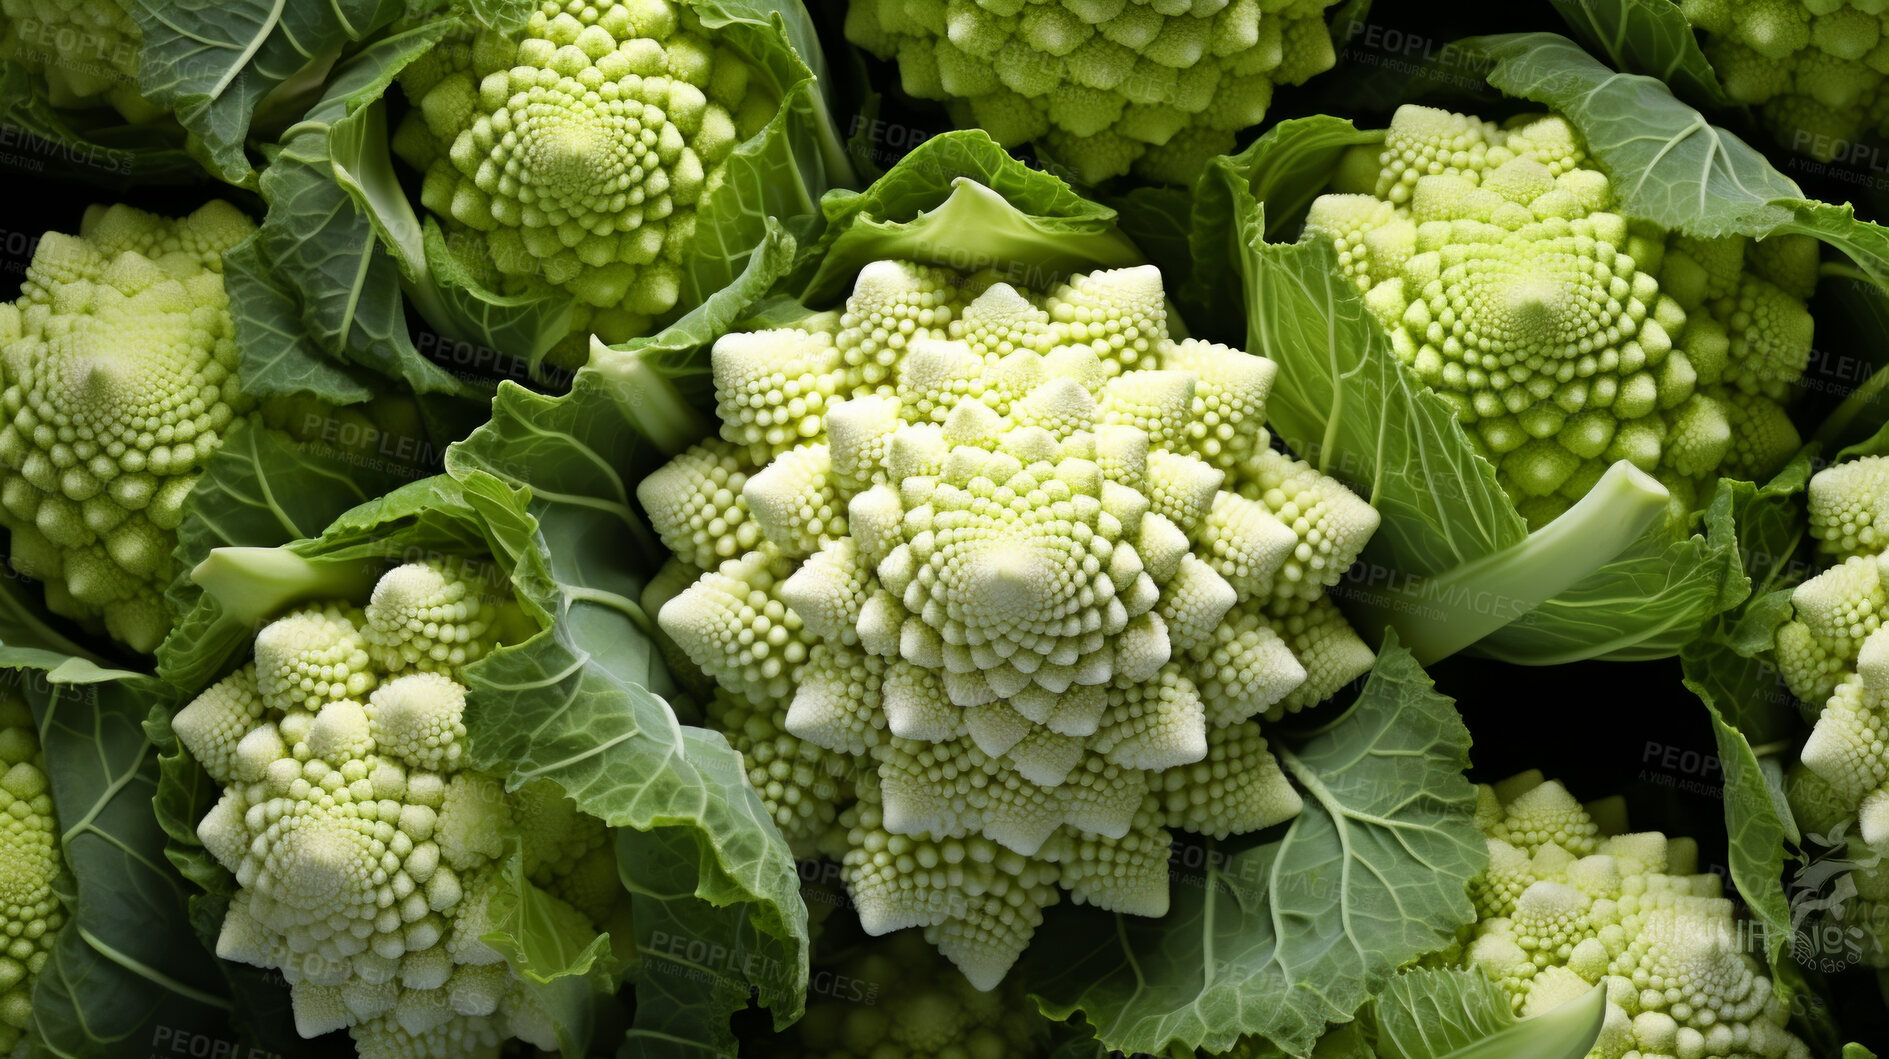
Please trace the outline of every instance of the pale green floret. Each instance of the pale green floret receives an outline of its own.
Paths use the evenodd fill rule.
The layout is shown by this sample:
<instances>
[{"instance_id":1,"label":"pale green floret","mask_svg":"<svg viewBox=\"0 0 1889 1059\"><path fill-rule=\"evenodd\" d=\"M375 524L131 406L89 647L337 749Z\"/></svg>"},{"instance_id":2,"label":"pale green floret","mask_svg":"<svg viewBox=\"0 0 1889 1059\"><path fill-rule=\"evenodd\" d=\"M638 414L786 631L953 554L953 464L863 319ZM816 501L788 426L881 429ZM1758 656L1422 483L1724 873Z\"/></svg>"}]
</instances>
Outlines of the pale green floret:
<instances>
[{"instance_id":1,"label":"pale green floret","mask_svg":"<svg viewBox=\"0 0 1889 1059\"><path fill-rule=\"evenodd\" d=\"M669 574L643 600L692 666L720 684L709 713L747 757L749 775L792 844L804 852L829 837L835 804L856 802L839 816L845 873L866 928L874 934L916 925L982 989L1000 981L1061 889L1112 910L1154 916L1166 911L1168 828L1220 836L1257 830L1295 814L1299 806L1255 722L1318 702L1369 668L1373 657L1326 596L1377 526L1377 513L1339 484L1269 447L1262 414L1275 365L1227 346L1169 339L1160 273L1151 266L1075 275L1046 294L927 266L885 260L863 268L842 313L822 313L796 328L725 336L711 354L722 432L644 480L637 495L665 543L699 574L686 588Z\"/></svg>"},{"instance_id":2,"label":"pale green floret","mask_svg":"<svg viewBox=\"0 0 1889 1059\"><path fill-rule=\"evenodd\" d=\"M1173 183L1189 183L1209 158L1232 151L1238 131L1261 122L1277 84L1298 84L1331 67L1336 58L1323 15L1335 0L1107 0L929 0L852 0L844 26L849 40L884 59L897 59L904 90L914 97L946 101L958 125L980 127L1008 147L1035 140L1091 183L1130 172Z\"/></svg>"},{"instance_id":3,"label":"pale green floret","mask_svg":"<svg viewBox=\"0 0 1889 1059\"><path fill-rule=\"evenodd\" d=\"M859 982L875 992L866 997L814 999L795 1029L802 1059L1035 1059L1050 1051L1049 1022L1037 1015L1019 986L992 993L978 990L926 946L919 933L907 931L865 949L833 969L837 981Z\"/></svg>"},{"instance_id":4,"label":"pale green floret","mask_svg":"<svg viewBox=\"0 0 1889 1059\"><path fill-rule=\"evenodd\" d=\"M1883 478L1889 458L1873 456L1829 467L1813 477L1809 489L1809 526L1823 553L1841 561L1798 586L1792 593L1793 617L1776 634L1777 663L1794 695L1820 709L1813 732L1799 755L1834 804L1856 819L1861 840L1878 851L1889 851L1889 704L1889 638L1881 634L1884 612L1889 609L1889 541L1880 540L1876 512L1883 500Z\"/></svg>"},{"instance_id":5,"label":"pale green floret","mask_svg":"<svg viewBox=\"0 0 1889 1059\"><path fill-rule=\"evenodd\" d=\"M1889 128L1889 98L1883 91L1884 76L1889 73L1889 8L1875 0L1678 0L1688 22L1707 35L1703 46L1728 94L1738 102L1756 106L1777 140L1794 151L1828 162L1852 148L1861 136Z\"/></svg>"},{"instance_id":6,"label":"pale green floret","mask_svg":"<svg viewBox=\"0 0 1889 1059\"><path fill-rule=\"evenodd\" d=\"M0 58L18 63L38 76L48 103L62 110L108 104L133 123L145 123L165 114L167 110L142 98L137 83L142 36L128 0L0 0Z\"/></svg>"},{"instance_id":7,"label":"pale green floret","mask_svg":"<svg viewBox=\"0 0 1889 1059\"><path fill-rule=\"evenodd\" d=\"M731 153L771 121L780 101L763 72L746 56L714 40L687 3L659 0L586 3L575 0L543 0L518 32L482 30L448 39L403 72L400 81L414 108L394 138L395 151L424 173L421 202L445 223L455 255L471 271L507 293L563 292L579 304L572 337L560 346L560 359L582 361L591 333L610 343L636 337L677 307L699 211L722 184Z\"/></svg>"},{"instance_id":8,"label":"pale green floret","mask_svg":"<svg viewBox=\"0 0 1889 1059\"><path fill-rule=\"evenodd\" d=\"M50 953L66 914L55 888L63 869L58 846L59 835L37 732L29 708L13 694L0 695L0 1054L12 1055L30 1021L33 986Z\"/></svg>"},{"instance_id":9,"label":"pale green floret","mask_svg":"<svg viewBox=\"0 0 1889 1059\"><path fill-rule=\"evenodd\" d=\"M1814 475L1808 487L1807 507L1812 535L1817 540L1819 552L1836 560L1880 554L1889 549L1889 458L1871 456L1831 466Z\"/></svg>"},{"instance_id":10,"label":"pale green floret","mask_svg":"<svg viewBox=\"0 0 1889 1059\"><path fill-rule=\"evenodd\" d=\"M1697 844L1652 833L1617 834L1577 801L1560 785L1531 772L1495 787L1481 787L1478 818L1488 840L1491 866L1470 890L1479 919L1466 946L1448 957L1450 962L1482 970L1508 993L1517 1016L1530 1017L1580 999L1598 985L1606 989L1607 1005L1602 1030L1589 1059L1683 1055L1692 1059L1808 1059L1810 1051L1788 1031L1789 1006L1748 950L1732 901L1721 896L1719 876L1697 873Z\"/></svg>"},{"instance_id":11,"label":"pale green floret","mask_svg":"<svg viewBox=\"0 0 1889 1059\"><path fill-rule=\"evenodd\" d=\"M236 385L238 351L222 278L222 253L254 232L249 219L219 200L176 222L121 206L88 209L77 237L48 232L38 244L17 302L0 306L0 464L0 522L10 533L12 567L45 583L48 606L141 652L153 651L169 628L162 594L175 575L171 556L186 498L231 424L253 406Z\"/></svg>"},{"instance_id":12,"label":"pale green floret","mask_svg":"<svg viewBox=\"0 0 1889 1059\"><path fill-rule=\"evenodd\" d=\"M497 781L466 768L465 688L450 657L476 659L498 644L484 632L497 608L473 563L402 565L383 576L364 611L342 603L306 607L265 626L256 639L255 661L201 694L179 712L172 723L185 748L225 790L198 826L198 837L239 884L217 940L219 957L280 970L290 986L298 1033L310 1037L347 1027L365 1059L495 1058L508 1038L555 1048L550 1017L482 936L493 928L487 908L512 847L521 849L526 875L553 895L552 912L594 929L610 916L615 868L603 823L582 814L554 788L542 784L507 793Z\"/></svg>"},{"instance_id":13,"label":"pale green floret","mask_svg":"<svg viewBox=\"0 0 1889 1059\"><path fill-rule=\"evenodd\" d=\"M1737 237L1707 240L1668 234L1612 213L1609 179L1590 164L1572 127L1559 117L1520 118L1505 127L1430 108L1403 106L1388 128L1375 175L1354 164L1341 184L1356 191L1322 196L1310 208L1306 230L1329 237L1400 358L1454 411L1531 528L1550 522L1586 494L1610 464L1624 459L1659 480L1672 494L1672 523L1683 526L1701 494L1720 474L1752 479L1773 472L1800 444L1781 404L1808 361L1813 327L1802 293L1815 284L1815 261L1792 236L1774 239L1778 250Z\"/></svg>"}]
</instances>

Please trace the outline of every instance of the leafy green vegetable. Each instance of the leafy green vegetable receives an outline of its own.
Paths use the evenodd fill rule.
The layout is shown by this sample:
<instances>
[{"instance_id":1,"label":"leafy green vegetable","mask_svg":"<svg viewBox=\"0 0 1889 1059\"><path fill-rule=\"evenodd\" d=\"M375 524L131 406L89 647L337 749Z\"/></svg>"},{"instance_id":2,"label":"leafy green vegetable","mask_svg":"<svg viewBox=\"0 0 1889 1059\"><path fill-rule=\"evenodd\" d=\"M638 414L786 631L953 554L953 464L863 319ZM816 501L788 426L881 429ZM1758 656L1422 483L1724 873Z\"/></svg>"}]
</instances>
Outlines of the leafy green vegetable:
<instances>
[{"instance_id":1,"label":"leafy green vegetable","mask_svg":"<svg viewBox=\"0 0 1889 1059\"><path fill-rule=\"evenodd\" d=\"M1691 510L1703 514L1703 532L1675 533L1671 517L1622 549L1618 529L1633 522L1638 491L1570 511L1554 532L1528 529L1485 458L1442 401L1394 355L1364 300L1334 276L1335 257L1316 240L1279 244L1299 209L1340 170L1344 150L1374 141L1334 118L1285 122L1240 155L1215 164L1197 188L1192 243L1197 264L1188 296L1214 330L1240 326L1232 308L1243 295L1249 344L1283 363L1272 412L1286 443L1362 490L1386 516L1363 580L1348 591L1395 622L1427 659L1468 646L1506 660L1545 665L1590 657L1653 658L1675 654L1711 616L1736 605L1750 594L1734 525L1725 516L1732 479L1701 491ZM1883 231L1840 208L1810 201L1750 147L1710 125L1652 78L1616 75L1563 38L1538 34L1479 39L1461 46L1491 58L1490 85L1564 113L1599 166L1617 175L1612 190L1619 213L1697 238L1811 235L1838 248L1878 284L1889 277ZM1542 575L1532 582L1516 575L1533 567Z\"/></svg>"},{"instance_id":2,"label":"leafy green vegetable","mask_svg":"<svg viewBox=\"0 0 1889 1059\"><path fill-rule=\"evenodd\" d=\"M693 0L640 15L593 12L625 37L608 48L586 37L621 92L630 92L667 46L676 49L675 71L694 70L705 85L675 79L675 99L647 109L651 127L625 139L635 101L585 103L579 88L571 110L516 112L522 155L478 169L474 158L453 162L452 144L485 136L535 89L504 93L497 115L479 110L477 81L501 49L513 48L520 72L552 52L549 24L561 7L443 10L379 40L334 72L319 103L288 134L261 187L271 211L263 226L261 282L274 296L255 300L251 315L263 322L291 312L302 320L307 337L269 367L272 385L303 388L362 381L364 371L399 375L421 390L466 390L474 379L512 372L555 383L584 360L591 332L622 342L673 322L736 280L773 227L807 241L819 223L814 199L828 186L851 178L820 90L824 67L803 7L783 0ZM472 183L540 156L569 149L576 179L557 169L530 178L534 190L568 197L549 207L596 230L589 243L572 250L547 215ZM416 104L402 127L389 129L385 96L396 76ZM408 201L393 151L425 172L420 204ZM428 324L419 348L405 333L403 308L410 304ZM649 91L672 91L665 76L649 81ZM505 20L510 29L484 26L481 17ZM436 365L457 362L460 378Z\"/></svg>"}]
</instances>

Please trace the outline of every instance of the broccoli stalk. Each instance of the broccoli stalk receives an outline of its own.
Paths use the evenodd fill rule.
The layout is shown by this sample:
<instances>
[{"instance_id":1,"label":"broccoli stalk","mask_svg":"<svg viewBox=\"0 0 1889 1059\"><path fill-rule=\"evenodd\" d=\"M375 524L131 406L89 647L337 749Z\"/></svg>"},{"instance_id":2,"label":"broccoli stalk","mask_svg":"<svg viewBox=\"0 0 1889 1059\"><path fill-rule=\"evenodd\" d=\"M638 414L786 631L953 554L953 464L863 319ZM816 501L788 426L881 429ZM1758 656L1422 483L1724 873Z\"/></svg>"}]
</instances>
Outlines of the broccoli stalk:
<instances>
[{"instance_id":1,"label":"broccoli stalk","mask_svg":"<svg viewBox=\"0 0 1889 1059\"><path fill-rule=\"evenodd\" d=\"M1623 552L1667 513L1670 496L1662 484L1627 461L1618 461L1571 508L1518 543L1429 578L1392 577L1381 584L1374 579L1346 594L1357 606L1353 616L1368 628L1392 627L1421 664L1438 661L1467 648L1569 588Z\"/></svg>"},{"instance_id":2,"label":"broccoli stalk","mask_svg":"<svg viewBox=\"0 0 1889 1059\"><path fill-rule=\"evenodd\" d=\"M217 547L190 572L191 580L219 602L227 615L240 622L254 623L280 613L295 603L321 598L364 598L372 587L382 566L374 559L312 561L287 549L258 547Z\"/></svg>"}]
</instances>

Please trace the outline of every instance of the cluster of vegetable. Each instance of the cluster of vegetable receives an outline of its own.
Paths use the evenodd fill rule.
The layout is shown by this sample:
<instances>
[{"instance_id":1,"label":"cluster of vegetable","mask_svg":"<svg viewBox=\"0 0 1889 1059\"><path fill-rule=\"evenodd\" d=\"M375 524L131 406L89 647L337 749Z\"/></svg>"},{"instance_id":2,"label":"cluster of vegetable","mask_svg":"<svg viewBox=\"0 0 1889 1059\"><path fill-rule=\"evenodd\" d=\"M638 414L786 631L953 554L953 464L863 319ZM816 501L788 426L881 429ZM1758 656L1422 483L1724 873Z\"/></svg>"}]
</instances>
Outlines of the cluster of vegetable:
<instances>
[{"instance_id":1,"label":"cluster of vegetable","mask_svg":"<svg viewBox=\"0 0 1889 1059\"><path fill-rule=\"evenodd\" d=\"M1 204L0 554L0 1056L257 1055L422 1059L743 1055L827 1059L1865 1059L1889 1048L1889 514L1889 236L1867 174L1889 128L1889 6L1857 0L1548 0L1500 12L1315 0L380 0L364 3L0 0L0 157L25 192Z\"/></svg>"}]
</instances>

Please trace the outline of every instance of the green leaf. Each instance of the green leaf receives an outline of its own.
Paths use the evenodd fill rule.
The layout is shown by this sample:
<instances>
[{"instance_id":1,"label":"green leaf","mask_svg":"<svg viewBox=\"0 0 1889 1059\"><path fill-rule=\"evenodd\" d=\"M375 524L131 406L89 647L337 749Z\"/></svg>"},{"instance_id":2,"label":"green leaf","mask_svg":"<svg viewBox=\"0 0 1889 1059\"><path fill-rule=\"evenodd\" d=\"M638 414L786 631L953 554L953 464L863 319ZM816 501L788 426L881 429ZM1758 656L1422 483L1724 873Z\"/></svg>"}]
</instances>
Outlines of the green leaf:
<instances>
[{"instance_id":1,"label":"green leaf","mask_svg":"<svg viewBox=\"0 0 1889 1059\"><path fill-rule=\"evenodd\" d=\"M1241 260L1257 234L1274 242L1290 236L1312 200L1322 193L1343 156L1352 148L1382 142L1382 132L1356 129L1349 121L1323 115L1281 122L1240 154L1214 159L1195 187L1190 239L1196 264L1180 296L1195 327L1223 341L1238 342L1248 337L1247 281L1238 269L1226 267ZM1256 203L1264 209L1258 218L1251 217Z\"/></svg>"},{"instance_id":2,"label":"green leaf","mask_svg":"<svg viewBox=\"0 0 1889 1059\"><path fill-rule=\"evenodd\" d=\"M1670 0L1550 0L1579 40L1604 54L1613 68L1656 77L1679 95L1697 105L1721 110L1739 106L1725 91L1678 4Z\"/></svg>"},{"instance_id":3,"label":"green leaf","mask_svg":"<svg viewBox=\"0 0 1889 1059\"><path fill-rule=\"evenodd\" d=\"M1384 991L1375 998L1366 1013L1377 1041L1376 1050L1383 1059L1423 1059L1453 1054L1464 1047L1490 1037L1516 1024L1508 994L1479 969L1419 968L1393 976ZM1585 1054L1586 1043L1575 1059Z\"/></svg>"},{"instance_id":4,"label":"green leaf","mask_svg":"<svg viewBox=\"0 0 1889 1059\"><path fill-rule=\"evenodd\" d=\"M1477 653L1518 664L1551 665L1595 657L1624 661L1666 658L1694 639L1704 622L1748 597L1751 583L1743 572L1736 527L1730 516L1726 491L1744 483L1722 478L1712 505L1705 512L1705 533L1674 540L1662 524L1654 525L1630 545L1562 591L1474 645ZM1516 556L1518 564L1526 564L1550 526L1532 535ZM1603 527L1612 515L1604 511L1594 514Z\"/></svg>"},{"instance_id":5,"label":"green leaf","mask_svg":"<svg viewBox=\"0 0 1889 1059\"><path fill-rule=\"evenodd\" d=\"M1391 349L1388 336L1369 314L1354 285L1340 273L1335 252L1326 240L1284 244L1265 241L1270 206L1253 193L1253 180L1274 171L1272 163L1281 154L1303 158L1318 151L1283 146L1279 141L1308 136L1331 162L1347 137L1332 123L1281 124L1241 155L1215 160L1202 187L1209 216L1226 216L1239 230L1220 236L1237 240L1247 316L1246 348L1279 362L1282 368L1267 404L1268 427L1295 453L1324 472L1345 479L1384 516L1371 554L1397 557L1399 569L1435 573L1521 541L1527 529L1496 481L1494 467L1474 453L1451 410L1425 388ZM1225 210L1213 208L1205 189L1227 196ZM1196 247L1204 236L1197 224Z\"/></svg>"},{"instance_id":6,"label":"green leaf","mask_svg":"<svg viewBox=\"0 0 1889 1059\"><path fill-rule=\"evenodd\" d=\"M635 1021L618 1054L623 1059L732 1055L736 1044L728 1018L747 1007L751 996L774 1012L775 1029L782 1028L800 1012L809 980L804 936L785 937L766 921L768 904L744 901L718 902L704 892L704 881L715 877L711 853L697 835L679 827L646 832L618 831L618 867L632 895L640 960L632 972L637 983ZM716 761L703 774L725 787L716 797L744 803L749 789L740 760L715 732L685 727L682 738L699 762ZM753 824L775 835L764 813Z\"/></svg>"},{"instance_id":7,"label":"green leaf","mask_svg":"<svg viewBox=\"0 0 1889 1059\"><path fill-rule=\"evenodd\" d=\"M30 1054L67 1057L112 1057L163 1049L168 1041L197 1038L242 1052L247 1045L229 1024L234 1008L217 964L192 935L185 884L163 857L165 836L151 809L160 766L142 727L147 712L175 694L147 677L85 684L56 683L36 671L16 671L5 675L18 680L35 713L61 832L61 852L77 885L65 895L70 915L34 987Z\"/></svg>"},{"instance_id":8,"label":"green leaf","mask_svg":"<svg viewBox=\"0 0 1889 1059\"><path fill-rule=\"evenodd\" d=\"M799 0L700 0L691 6L704 28L742 51L764 68L782 94L780 107L764 131L740 145L728 161L724 180L698 212L696 252L685 263L681 306L693 307L734 281L744 271L750 254L766 240L770 218L780 223L800 246L813 241L823 221L819 199L829 188L850 186L853 176L844 141L834 123L823 89L827 74L814 22Z\"/></svg>"},{"instance_id":9,"label":"green leaf","mask_svg":"<svg viewBox=\"0 0 1889 1059\"><path fill-rule=\"evenodd\" d=\"M1134 265L1146 259L1116 228L1114 210L1082 198L1055 176L1024 166L980 130L960 130L924 141L863 193L835 189L821 201L828 227L819 241L807 248L792 284L804 305L821 305L844 296L858 270L871 261L901 257L969 272L992 267L1003 268L1011 281L1041 290L1071 271Z\"/></svg>"},{"instance_id":10,"label":"green leaf","mask_svg":"<svg viewBox=\"0 0 1889 1059\"><path fill-rule=\"evenodd\" d=\"M727 1019L755 993L782 1027L800 1015L808 974L808 930L795 864L735 754L719 734L681 726L664 698L672 686L655 647L653 621L636 602L663 551L632 503L632 483L664 456L618 409L599 372L583 371L569 394L551 399L508 383L501 387L490 423L448 453L448 468L483 514L519 586L554 621L531 641L496 652L468 670L468 724L476 763L518 783L551 778L586 811L619 828L620 870L633 895L640 951L651 951L654 932L696 940L729 960L703 990L697 973L680 977L663 960L647 955L634 970L639 987L635 1034L658 1040L732 1041ZM497 482L529 498L529 510L507 517L480 498Z\"/></svg>"},{"instance_id":11,"label":"green leaf","mask_svg":"<svg viewBox=\"0 0 1889 1059\"><path fill-rule=\"evenodd\" d=\"M1790 221L1790 211L1777 200L1803 200L1801 189L1737 136L1711 124L1654 77L1617 73L1594 59L1569 39L1538 32L1480 39L1481 49L1499 61L1488 76L1489 83L1512 97L1531 100L1563 114L1583 135L1590 152L1613 177L1613 190L1620 212L1698 236L1753 235L1773 231Z\"/></svg>"},{"instance_id":12,"label":"green leaf","mask_svg":"<svg viewBox=\"0 0 1889 1059\"><path fill-rule=\"evenodd\" d=\"M338 404L350 404L368 400L375 393L365 371L330 358L303 328L296 291L281 284L263 257L259 236L252 236L225 254L224 280L240 352L238 381L245 393L259 396L306 394Z\"/></svg>"},{"instance_id":13,"label":"green leaf","mask_svg":"<svg viewBox=\"0 0 1889 1059\"><path fill-rule=\"evenodd\" d=\"M319 71L348 44L365 39L404 13L402 0L335 0L329 3L288 3L283 0L134 0L129 6L143 37L139 67L139 91L152 102L168 108L192 135L193 147L217 176L232 184L251 184L255 174L244 151L254 113L270 94L308 71Z\"/></svg>"},{"instance_id":14,"label":"green leaf","mask_svg":"<svg viewBox=\"0 0 1889 1059\"><path fill-rule=\"evenodd\" d=\"M611 951L611 938L571 919L572 912L529 881L524 872L524 856L514 853L508 860L489 908L494 929L480 938L499 952L551 1015L562 1052L567 1055L588 1055L594 1036L591 1008L598 992L608 993L618 974Z\"/></svg>"},{"instance_id":15,"label":"green leaf","mask_svg":"<svg viewBox=\"0 0 1889 1059\"><path fill-rule=\"evenodd\" d=\"M416 393L477 394L482 388L447 372L420 353L409 334L402 291L403 272L364 203L397 200L404 206L387 154L383 96L402 67L429 48L453 26L449 20L440 20L380 39L336 68L320 101L286 133L280 149L258 183L269 208L252 258L239 262L247 272L230 291L232 316L258 340L273 331L295 337L293 347L265 341L248 349L240 376L246 389L257 394L311 393L334 400L369 385L359 370L404 380ZM422 255L419 224L413 221L407 247L415 270Z\"/></svg>"},{"instance_id":16,"label":"green leaf","mask_svg":"<svg viewBox=\"0 0 1889 1059\"><path fill-rule=\"evenodd\" d=\"M1309 737L1273 744L1283 767L1305 793L1305 808L1279 838L1206 844L1204 870L1174 886L1169 915L1156 920L1066 907L1053 910L1019 968L1044 1013L1060 1020L1081 1013L1104 1044L1124 1051L1170 1053L1176 1048L1228 1049L1242 1034L1262 1036L1289 1054L1305 1055L1328 1023L1348 1020L1404 964L1446 943L1475 917L1464 888L1486 865L1486 844L1474 821L1475 791L1464 775L1470 738L1454 709L1394 638L1387 642L1358 701L1342 718Z\"/></svg>"},{"instance_id":17,"label":"green leaf","mask_svg":"<svg viewBox=\"0 0 1889 1059\"><path fill-rule=\"evenodd\" d=\"M1862 1045L1852 1043L1844 1046L1841 1059L1876 1059L1876 1053Z\"/></svg>"},{"instance_id":18,"label":"green leaf","mask_svg":"<svg viewBox=\"0 0 1889 1059\"><path fill-rule=\"evenodd\" d=\"M436 314L453 321L456 340L490 343L484 348L508 351L525 362L528 372L542 373L541 365L555 344L569 334L576 304L572 299L550 293L503 295L487 289L449 250L445 234L430 215L424 222L423 264L433 281L445 310Z\"/></svg>"},{"instance_id":19,"label":"green leaf","mask_svg":"<svg viewBox=\"0 0 1889 1059\"><path fill-rule=\"evenodd\" d=\"M1733 525L1741 540L1746 576L1760 587L1748 605L1720 616L1680 653L1685 686L1700 698L1710 714L1723 780L1722 798L1729 843L1729 865L1734 885L1763 928L1767 954L1773 966L1786 959L1796 933L1783 880L1786 845L1802 841L1785 794L1779 763L1753 749L1755 744L1776 755L1797 737L1795 702L1778 673L1772 651L1777 629L1792 616L1788 588L1781 585L1806 534L1801 498L1810 476L1809 453L1802 453L1768 483L1722 482L1712 513Z\"/></svg>"},{"instance_id":20,"label":"green leaf","mask_svg":"<svg viewBox=\"0 0 1889 1059\"><path fill-rule=\"evenodd\" d=\"M1419 969L1394 976L1385 991L1373 1000L1370 1012L1377 1059L1584 1059L1600 1035L1607 1008L1605 987L1597 985L1581 999L1519 1022L1514 1018L1508 994L1479 970Z\"/></svg>"}]
</instances>

